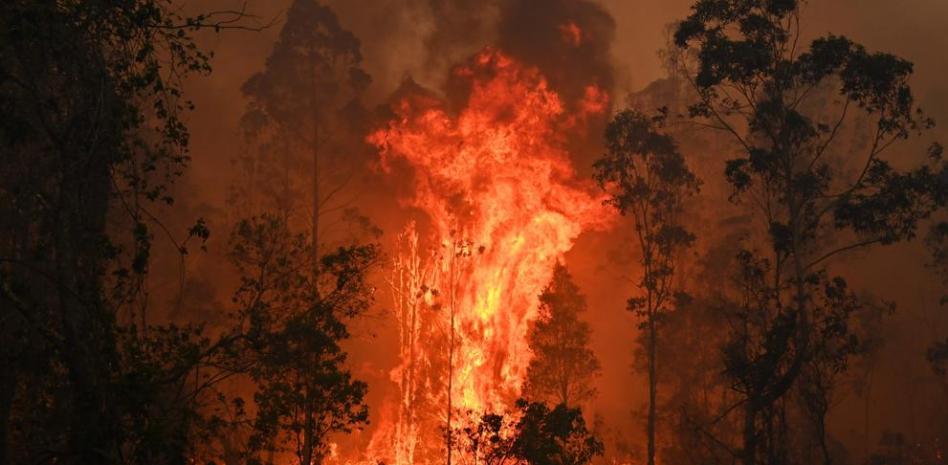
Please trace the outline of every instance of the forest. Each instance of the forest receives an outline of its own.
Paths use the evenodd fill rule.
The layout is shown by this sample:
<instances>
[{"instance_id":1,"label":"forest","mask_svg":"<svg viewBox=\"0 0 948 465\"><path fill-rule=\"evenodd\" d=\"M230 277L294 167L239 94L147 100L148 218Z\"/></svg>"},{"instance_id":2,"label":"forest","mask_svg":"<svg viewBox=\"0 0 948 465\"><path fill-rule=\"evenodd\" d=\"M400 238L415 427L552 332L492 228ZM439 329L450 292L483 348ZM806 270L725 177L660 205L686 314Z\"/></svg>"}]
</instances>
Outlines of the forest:
<instances>
[{"instance_id":1,"label":"forest","mask_svg":"<svg viewBox=\"0 0 948 465\"><path fill-rule=\"evenodd\" d=\"M941 141L947 141L948 3L940 0L7 0L0 2L0 465L143 464L166 465L943 465L948 463L948 166Z\"/></svg>"}]
</instances>

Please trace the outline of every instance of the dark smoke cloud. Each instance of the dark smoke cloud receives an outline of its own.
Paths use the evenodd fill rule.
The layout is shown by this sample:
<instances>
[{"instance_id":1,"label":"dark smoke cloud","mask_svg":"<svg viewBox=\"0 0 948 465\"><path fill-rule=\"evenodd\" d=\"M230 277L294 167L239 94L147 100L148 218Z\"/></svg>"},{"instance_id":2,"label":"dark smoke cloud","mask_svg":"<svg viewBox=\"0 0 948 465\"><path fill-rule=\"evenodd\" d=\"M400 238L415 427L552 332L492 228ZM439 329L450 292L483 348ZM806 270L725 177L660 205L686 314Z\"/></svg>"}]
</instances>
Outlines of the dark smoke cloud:
<instances>
[{"instance_id":1,"label":"dark smoke cloud","mask_svg":"<svg viewBox=\"0 0 948 465\"><path fill-rule=\"evenodd\" d=\"M497 34L495 26L499 16L499 9L502 2L497 0L426 0L434 21L434 28L424 41L428 56L425 64L436 69L446 70L488 43L493 43Z\"/></svg>"},{"instance_id":2,"label":"dark smoke cloud","mask_svg":"<svg viewBox=\"0 0 948 465\"><path fill-rule=\"evenodd\" d=\"M603 7L590 1L558 0L539 2L528 0L509 0L502 5L498 27L499 35L497 44L501 49L526 62L538 67L566 102L575 102L582 99L586 85L594 85L610 91L613 86L613 66L610 53L615 34L616 23L612 17Z\"/></svg>"},{"instance_id":3,"label":"dark smoke cloud","mask_svg":"<svg viewBox=\"0 0 948 465\"><path fill-rule=\"evenodd\" d=\"M615 82L611 51L616 33L616 24L609 11L598 3L587 0L551 0L540 2L533 0L374 0L369 7L362 2L335 0L330 2L338 12L343 23L355 32L364 45L367 67L378 84L376 90L378 99L382 100L408 76L423 86L436 89L442 89L451 68L486 46L495 46L523 62L538 67L566 102L576 102L583 97L586 86L593 84L611 92Z\"/></svg>"}]
</instances>

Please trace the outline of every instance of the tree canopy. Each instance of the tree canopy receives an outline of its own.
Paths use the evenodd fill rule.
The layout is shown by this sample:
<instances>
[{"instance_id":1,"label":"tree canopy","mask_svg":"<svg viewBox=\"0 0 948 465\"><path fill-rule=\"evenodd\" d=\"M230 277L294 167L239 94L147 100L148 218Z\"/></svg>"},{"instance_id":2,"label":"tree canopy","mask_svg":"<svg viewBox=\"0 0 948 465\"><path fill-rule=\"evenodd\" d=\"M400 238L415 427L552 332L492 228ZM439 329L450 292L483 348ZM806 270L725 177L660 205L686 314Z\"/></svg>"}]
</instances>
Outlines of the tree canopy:
<instances>
[{"instance_id":1,"label":"tree canopy","mask_svg":"<svg viewBox=\"0 0 948 465\"><path fill-rule=\"evenodd\" d=\"M595 355L589 347L590 331L589 324L579 318L586 310L586 301L564 266L558 263L555 267L552 280L540 296L539 314L527 336L533 356L528 366L525 390L530 399L555 405L562 404L575 407L592 398L596 394L591 382L600 370L600 365Z\"/></svg>"}]
</instances>

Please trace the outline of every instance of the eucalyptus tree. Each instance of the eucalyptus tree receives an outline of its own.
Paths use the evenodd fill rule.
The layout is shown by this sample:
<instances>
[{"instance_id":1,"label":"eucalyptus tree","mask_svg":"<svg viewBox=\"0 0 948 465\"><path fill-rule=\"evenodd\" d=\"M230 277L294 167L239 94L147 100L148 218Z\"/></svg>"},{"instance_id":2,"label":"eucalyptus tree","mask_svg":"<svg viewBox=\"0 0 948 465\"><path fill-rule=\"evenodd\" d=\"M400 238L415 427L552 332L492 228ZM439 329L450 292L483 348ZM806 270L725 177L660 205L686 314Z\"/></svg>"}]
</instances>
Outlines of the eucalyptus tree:
<instances>
[{"instance_id":1,"label":"eucalyptus tree","mask_svg":"<svg viewBox=\"0 0 948 465\"><path fill-rule=\"evenodd\" d=\"M640 329L644 331L648 368L649 394L647 428L648 445L647 458L649 465L654 465L656 449L655 441L657 398L658 325L661 314L669 310L684 294L676 287L675 263L681 251L692 244L694 237L681 223L684 200L698 191L699 181L688 167L684 157L679 151L672 137L661 132L660 127L665 120L664 110L654 117L632 110L625 110L616 115L606 128L606 153L595 164L595 177L610 196L608 202L622 214L630 216L642 269L642 277L638 285L643 295L628 299L628 310L644 318Z\"/></svg>"},{"instance_id":2,"label":"eucalyptus tree","mask_svg":"<svg viewBox=\"0 0 948 465\"><path fill-rule=\"evenodd\" d=\"M209 57L191 38L196 29L242 27L243 11L223 12L185 17L167 1L145 0L61 2L13 0L0 5L0 209L0 387L0 463L59 463L180 462L193 448L193 401L175 397L188 378L192 358L184 354L202 344L192 329L154 326L146 317L143 284L149 268L153 230L159 223L153 211L173 202L170 185L187 166L189 133L181 115L193 107L183 94L183 77L210 72ZM199 222L189 233L206 240L209 231ZM187 253L186 242L176 243L179 252Z\"/></svg>"},{"instance_id":3,"label":"eucalyptus tree","mask_svg":"<svg viewBox=\"0 0 948 465\"><path fill-rule=\"evenodd\" d=\"M237 159L244 175L233 185L235 201L257 214L274 211L288 219L301 211L310 213L314 265L318 265L321 240L320 218L349 206L341 197L354 175L352 163L354 150L364 133L360 128L366 113L359 101L371 78L362 68L361 44L355 35L341 26L334 11L317 0L294 0L286 14L286 21L263 70L250 77L241 88L249 103L240 125L248 144L248 152ZM298 206L297 198L309 199L309 208ZM299 180L295 173L310 173Z\"/></svg>"},{"instance_id":4,"label":"eucalyptus tree","mask_svg":"<svg viewBox=\"0 0 948 465\"><path fill-rule=\"evenodd\" d=\"M925 154L902 151L899 143L934 125L916 106L909 84L913 64L892 54L871 52L848 38L829 34L804 44L800 0L698 0L675 32L676 46L694 51L696 58L683 70L699 97L689 114L698 123L721 131L734 141L737 153L725 161L725 174L736 200L748 200L762 219L758 233L765 243L764 250L745 250L741 255L744 301L735 312L748 330L735 332L725 355L726 372L743 398L744 428L740 454L744 465L786 459L786 422L782 420L784 400L791 392L806 393L815 381L811 371L844 369L849 353L838 345L846 341L846 318L856 304L833 309L839 299L848 302L851 292L841 277L830 275L827 265L844 253L914 239L920 224L945 203L945 166L940 145L932 144ZM828 407L822 406L812 415L821 423ZM839 326L824 331L834 318ZM827 354L828 345L843 351ZM822 460L829 463L831 456L824 450Z\"/></svg>"},{"instance_id":5,"label":"eucalyptus tree","mask_svg":"<svg viewBox=\"0 0 948 465\"><path fill-rule=\"evenodd\" d=\"M283 219L274 214L241 221L234 229L230 243L230 259L241 275L241 282L232 299L237 304L231 330L226 336L229 369L251 380L255 412L248 422L251 426L245 452L248 461L269 463L274 454L292 454L300 465L323 464L329 453L329 435L360 428L368 422L368 409L364 401L368 385L353 377L346 363L348 356L342 345L349 336L347 320L365 311L373 302L373 291L366 276L378 257L377 247L371 245L343 247L321 257L320 272L316 274L310 262L308 235L292 232Z\"/></svg>"}]
</instances>

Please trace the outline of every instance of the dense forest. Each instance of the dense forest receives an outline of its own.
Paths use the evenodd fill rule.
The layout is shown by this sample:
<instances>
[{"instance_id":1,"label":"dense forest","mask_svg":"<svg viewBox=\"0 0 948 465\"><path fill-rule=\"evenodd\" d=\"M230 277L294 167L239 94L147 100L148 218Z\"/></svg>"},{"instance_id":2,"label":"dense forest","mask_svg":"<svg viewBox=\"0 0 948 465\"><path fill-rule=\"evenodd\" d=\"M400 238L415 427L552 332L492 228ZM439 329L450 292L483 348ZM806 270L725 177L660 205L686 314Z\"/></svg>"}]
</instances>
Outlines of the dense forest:
<instances>
[{"instance_id":1,"label":"dense forest","mask_svg":"<svg viewBox=\"0 0 948 465\"><path fill-rule=\"evenodd\" d=\"M948 99L943 77L948 5L938 0L692 0L624 2L616 0L8 0L0 3L0 464L691 465L936 465L948 463L948 166L942 144Z\"/></svg>"}]
</instances>

